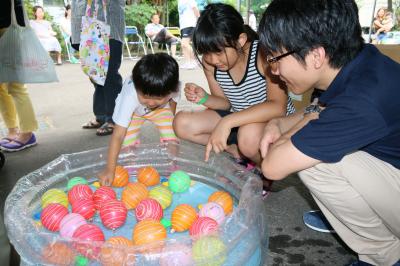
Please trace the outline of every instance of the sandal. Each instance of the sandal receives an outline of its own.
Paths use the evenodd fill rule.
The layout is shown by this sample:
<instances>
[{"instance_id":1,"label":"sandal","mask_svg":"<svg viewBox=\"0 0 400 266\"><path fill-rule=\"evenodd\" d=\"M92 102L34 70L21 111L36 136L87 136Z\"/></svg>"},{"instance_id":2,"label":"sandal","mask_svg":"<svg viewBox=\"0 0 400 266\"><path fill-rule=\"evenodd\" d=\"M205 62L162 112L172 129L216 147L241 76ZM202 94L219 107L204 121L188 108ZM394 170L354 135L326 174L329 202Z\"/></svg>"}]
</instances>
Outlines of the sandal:
<instances>
[{"instance_id":1,"label":"sandal","mask_svg":"<svg viewBox=\"0 0 400 266\"><path fill-rule=\"evenodd\" d=\"M8 143L13 141L13 139L6 137L5 137L1 139L0 142L0 146L1 146Z\"/></svg>"},{"instance_id":2,"label":"sandal","mask_svg":"<svg viewBox=\"0 0 400 266\"><path fill-rule=\"evenodd\" d=\"M114 125L115 124L107 122L102 125L102 126L97 129L96 135L99 136L104 136L111 135L113 133Z\"/></svg>"},{"instance_id":3,"label":"sandal","mask_svg":"<svg viewBox=\"0 0 400 266\"><path fill-rule=\"evenodd\" d=\"M82 126L83 129L97 129L101 127L103 125L97 121L90 121L88 122L83 125Z\"/></svg>"}]
</instances>

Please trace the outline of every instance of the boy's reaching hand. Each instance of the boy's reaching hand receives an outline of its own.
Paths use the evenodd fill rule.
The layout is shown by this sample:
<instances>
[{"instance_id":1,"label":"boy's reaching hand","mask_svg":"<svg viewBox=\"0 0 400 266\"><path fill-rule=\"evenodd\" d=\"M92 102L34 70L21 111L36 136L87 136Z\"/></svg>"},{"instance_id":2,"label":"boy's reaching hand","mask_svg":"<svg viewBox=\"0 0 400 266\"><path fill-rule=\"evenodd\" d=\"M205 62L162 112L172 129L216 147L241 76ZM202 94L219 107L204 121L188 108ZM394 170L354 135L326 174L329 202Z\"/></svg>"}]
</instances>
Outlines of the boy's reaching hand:
<instances>
[{"instance_id":1,"label":"boy's reaching hand","mask_svg":"<svg viewBox=\"0 0 400 266\"><path fill-rule=\"evenodd\" d=\"M204 98L206 94L205 90L201 87L193 83L186 83L185 86L184 90L185 94L187 100L194 103L198 103L200 100L200 99Z\"/></svg>"},{"instance_id":2,"label":"boy's reaching hand","mask_svg":"<svg viewBox=\"0 0 400 266\"><path fill-rule=\"evenodd\" d=\"M102 186L111 186L112 183L114 179L114 172L116 171L111 171L107 169L105 169L99 173L98 177L100 182Z\"/></svg>"}]
</instances>

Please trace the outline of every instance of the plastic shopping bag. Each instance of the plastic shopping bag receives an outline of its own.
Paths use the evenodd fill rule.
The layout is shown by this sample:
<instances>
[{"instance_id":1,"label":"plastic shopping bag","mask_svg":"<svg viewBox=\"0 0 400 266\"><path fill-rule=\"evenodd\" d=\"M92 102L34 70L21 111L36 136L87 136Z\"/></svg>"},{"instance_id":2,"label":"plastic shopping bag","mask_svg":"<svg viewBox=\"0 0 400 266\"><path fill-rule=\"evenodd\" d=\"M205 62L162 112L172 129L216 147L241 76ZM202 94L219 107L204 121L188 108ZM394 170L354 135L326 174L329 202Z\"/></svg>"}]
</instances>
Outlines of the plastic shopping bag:
<instances>
[{"instance_id":1,"label":"plastic shopping bag","mask_svg":"<svg viewBox=\"0 0 400 266\"><path fill-rule=\"evenodd\" d=\"M11 25L0 38L0 82L41 83L53 82L58 81L54 66L54 63L47 51L43 47L32 28L30 27L28 18L25 10L22 5L24 16L25 27L18 26L14 6L14 1L12 0L11 13Z\"/></svg>"}]
</instances>

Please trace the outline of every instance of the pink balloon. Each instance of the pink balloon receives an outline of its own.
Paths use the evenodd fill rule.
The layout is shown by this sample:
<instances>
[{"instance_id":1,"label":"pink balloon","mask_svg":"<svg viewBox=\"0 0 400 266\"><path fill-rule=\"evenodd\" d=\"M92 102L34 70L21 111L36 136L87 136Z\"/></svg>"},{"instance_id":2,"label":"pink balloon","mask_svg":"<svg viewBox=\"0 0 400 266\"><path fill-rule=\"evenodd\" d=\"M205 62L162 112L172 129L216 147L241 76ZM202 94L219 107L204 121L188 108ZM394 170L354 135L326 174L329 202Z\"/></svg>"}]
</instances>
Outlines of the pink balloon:
<instances>
[{"instance_id":1,"label":"pink balloon","mask_svg":"<svg viewBox=\"0 0 400 266\"><path fill-rule=\"evenodd\" d=\"M83 199L92 199L93 197L93 193L91 189L88 185L84 184L79 184L74 186L69 190L68 195L68 199L71 205L75 203L73 202Z\"/></svg>"},{"instance_id":2,"label":"pink balloon","mask_svg":"<svg viewBox=\"0 0 400 266\"><path fill-rule=\"evenodd\" d=\"M195 236L196 237L209 234L218 230L218 223L213 219L209 217L198 217L195 221L190 228L189 233L191 236Z\"/></svg>"},{"instance_id":3,"label":"pink balloon","mask_svg":"<svg viewBox=\"0 0 400 266\"><path fill-rule=\"evenodd\" d=\"M167 246L163 249L160 261L160 266L176 266L174 265L185 266L193 265L195 264L192 257L192 253L191 248L185 245L181 244L173 244L168 246Z\"/></svg>"},{"instance_id":4,"label":"pink balloon","mask_svg":"<svg viewBox=\"0 0 400 266\"><path fill-rule=\"evenodd\" d=\"M86 224L86 222L85 218L81 215L77 213L69 213L61 220L60 225L60 235L63 237L68 237L72 238L73 234L78 227L82 225Z\"/></svg>"},{"instance_id":5,"label":"pink balloon","mask_svg":"<svg viewBox=\"0 0 400 266\"><path fill-rule=\"evenodd\" d=\"M103 186L99 188L94 192L93 198L95 205L96 210L99 210L101 206L103 203L104 202L114 199L116 199L116 194L114 190L111 187Z\"/></svg>"},{"instance_id":6,"label":"pink balloon","mask_svg":"<svg viewBox=\"0 0 400 266\"><path fill-rule=\"evenodd\" d=\"M91 199L82 199L75 201L72 205L72 211L73 213L77 213L81 215L86 219L90 219L94 216L95 212L95 208L94 201Z\"/></svg>"},{"instance_id":7,"label":"pink balloon","mask_svg":"<svg viewBox=\"0 0 400 266\"><path fill-rule=\"evenodd\" d=\"M115 229L121 226L125 223L127 216L127 208L126 208L124 203L120 201L116 200L110 200L102 205L100 209L100 217L102 222L104 226L111 229Z\"/></svg>"},{"instance_id":8,"label":"pink balloon","mask_svg":"<svg viewBox=\"0 0 400 266\"><path fill-rule=\"evenodd\" d=\"M59 230L61 221L68 213L68 209L64 206L60 204L56 203L51 203L44 208L41 214L41 222L44 227L49 230L54 232Z\"/></svg>"},{"instance_id":9,"label":"pink balloon","mask_svg":"<svg viewBox=\"0 0 400 266\"><path fill-rule=\"evenodd\" d=\"M213 219L220 225L224 220L225 219L225 215L223 207L217 203L213 202L208 202L200 209L199 214L200 217L209 217Z\"/></svg>"},{"instance_id":10,"label":"pink balloon","mask_svg":"<svg viewBox=\"0 0 400 266\"><path fill-rule=\"evenodd\" d=\"M95 259L99 257L101 246L105 239L102 231L97 225L91 224L83 224L74 232L73 237L75 240L74 246L77 250L81 254L90 259ZM85 242L79 242L83 240ZM98 243L92 243L94 242L100 242Z\"/></svg>"},{"instance_id":11,"label":"pink balloon","mask_svg":"<svg viewBox=\"0 0 400 266\"><path fill-rule=\"evenodd\" d=\"M149 198L148 198L141 201L140 202L137 206L135 210L135 214L138 222L147 219L151 219L155 220L160 221L163 216L163 210L161 205L157 200Z\"/></svg>"}]
</instances>

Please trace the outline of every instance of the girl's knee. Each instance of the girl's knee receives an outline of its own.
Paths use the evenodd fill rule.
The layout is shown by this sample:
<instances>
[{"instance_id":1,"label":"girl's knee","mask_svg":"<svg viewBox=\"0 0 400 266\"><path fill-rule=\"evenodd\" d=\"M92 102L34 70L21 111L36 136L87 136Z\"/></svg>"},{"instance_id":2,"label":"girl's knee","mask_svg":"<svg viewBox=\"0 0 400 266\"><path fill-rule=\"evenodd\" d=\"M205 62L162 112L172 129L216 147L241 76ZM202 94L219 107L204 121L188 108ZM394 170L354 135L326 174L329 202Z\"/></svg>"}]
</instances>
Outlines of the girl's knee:
<instances>
[{"instance_id":1,"label":"girl's knee","mask_svg":"<svg viewBox=\"0 0 400 266\"><path fill-rule=\"evenodd\" d=\"M190 127L191 121L190 116L191 115L186 112L180 111L175 116L173 122L173 128L176 135L180 138L184 138L186 135L189 130L190 132Z\"/></svg>"},{"instance_id":2,"label":"girl's knee","mask_svg":"<svg viewBox=\"0 0 400 266\"><path fill-rule=\"evenodd\" d=\"M238 146L241 153L245 156L249 158L251 158L257 155L259 151L259 145L260 141L258 139L254 138L254 136L246 134L238 134Z\"/></svg>"}]
</instances>

